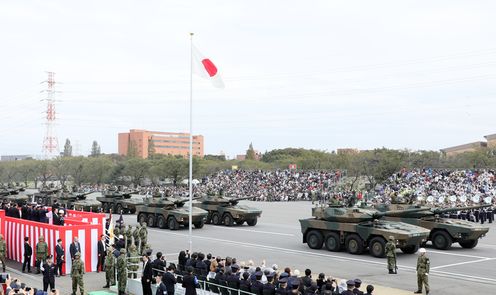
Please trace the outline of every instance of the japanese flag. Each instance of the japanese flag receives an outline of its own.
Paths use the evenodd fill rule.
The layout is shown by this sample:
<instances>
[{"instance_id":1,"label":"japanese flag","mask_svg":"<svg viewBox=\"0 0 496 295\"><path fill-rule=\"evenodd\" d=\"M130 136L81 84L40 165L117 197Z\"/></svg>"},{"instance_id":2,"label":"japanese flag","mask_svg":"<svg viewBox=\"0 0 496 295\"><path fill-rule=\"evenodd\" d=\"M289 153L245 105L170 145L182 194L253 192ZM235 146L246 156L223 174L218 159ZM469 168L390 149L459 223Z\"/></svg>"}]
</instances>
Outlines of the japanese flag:
<instances>
[{"instance_id":1,"label":"japanese flag","mask_svg":"<svg viewBox=\"0 0 496 295\"><path fill-rule=\"evenodd\" d=\"M193 44L192 50L193 56L193 70L200 76L206 79L210 80L213 86L219 88L224 88L224 84L221 78L217 68L211 60L203 56Z\"/></svg>"}]
</instances>

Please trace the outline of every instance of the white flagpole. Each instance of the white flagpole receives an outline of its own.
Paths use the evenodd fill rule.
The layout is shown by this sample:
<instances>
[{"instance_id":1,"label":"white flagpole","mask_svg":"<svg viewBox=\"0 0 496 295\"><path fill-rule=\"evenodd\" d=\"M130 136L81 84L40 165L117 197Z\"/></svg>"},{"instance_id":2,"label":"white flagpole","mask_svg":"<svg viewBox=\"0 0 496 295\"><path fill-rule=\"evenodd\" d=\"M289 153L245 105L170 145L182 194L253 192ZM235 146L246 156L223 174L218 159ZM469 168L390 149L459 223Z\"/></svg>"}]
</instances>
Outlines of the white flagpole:
<instances>
[{"instance_id":1,"label":"white flagpole","mask_svg":"<svg viewBox=\"0 0 496 295\"><path fill-rule=\"evenodd\" d=\"M190 114L189 147L189 249L192 254L192 196L193 192L192 185L192 171L193 147L192 149L193 143L192 126L193 118L192 120L193 104L193 72L193 43L192 43L194 33L190 33L190 92Z\"/></svg>"}]
</instances>

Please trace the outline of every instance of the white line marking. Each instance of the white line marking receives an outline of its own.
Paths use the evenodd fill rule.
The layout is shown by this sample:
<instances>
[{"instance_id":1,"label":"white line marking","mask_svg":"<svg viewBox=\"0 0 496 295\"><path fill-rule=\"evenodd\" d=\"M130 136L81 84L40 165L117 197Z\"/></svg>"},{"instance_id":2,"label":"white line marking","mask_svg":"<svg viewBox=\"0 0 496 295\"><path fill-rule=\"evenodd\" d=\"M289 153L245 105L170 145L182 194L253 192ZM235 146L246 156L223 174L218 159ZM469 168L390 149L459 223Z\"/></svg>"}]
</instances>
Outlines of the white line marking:
<instances>
[{"instance_id":1,"label":"white line marking","mask_svg":"<svg viewBox=\"0 0 496 295\"><path fill-rule=\"evenodd\" d=\"M444 251L428 250L428 253L433 253L437 254L446 255L456 256L469 258L482 259L489 259L492 257L488 257L469 255L465 254L453 253L448 251Z\"/></svg>"},{"instance_id":2,"label":"white line marking","mask_svg":"<svg viewBox=\"0 0 496 295\"><path fill-rule=\"evenodd\" d=\"M241 231L257 233L268 234L274 235L287 236L295 236L292 234L281 233L275 232L264 231L252 230L238 228L235 228L225 227L224 229L234 230Z\"/></svg>"},{"instance_id":3,"label":"white line marking","mask_svg":"<svg viewBox=\"0 0 496 295\"><path fill-rule=\"evenodd\" d=\"M386 262L382 261L376 261L359 258L345 257L336 255L291 249L272 246L251 243L241 242L223 239L194 235L193 238L208 240L224 243L235 244L240 246L260 249L263 248L269 250L282 251L310 256L326 257L341 260L360 262L372 265L377 265L384 267ZM483 282L486 283L496 284L496 279L455 273L433 270L431 274L453 279L464 279L479 283ZM397 265L402 269L414 272L416 271L416 267L403 265ZM170 234L184 237L188 237L188 234L177 233L175 232L170 232ZM163 233L163 231L150 229L149 231L155 231L159 233ZM486 257L480 257L486 259L493 259Z\"/></svg>"},{"instance_id":4,"label":"white line marking","mask_svg":"<svg viewBox=\"0 0 496 295\"><path fill-rule=\"evenodd\" d=\"M482 258L484 259L480 259L471 261L456 263L445 265L438 266L436 267L432 267L431 270L434 270L442 268L450 267L455 266L468 264L482 262L488 261L496 259L496 258Z\"/></svg>"}]
</instances>

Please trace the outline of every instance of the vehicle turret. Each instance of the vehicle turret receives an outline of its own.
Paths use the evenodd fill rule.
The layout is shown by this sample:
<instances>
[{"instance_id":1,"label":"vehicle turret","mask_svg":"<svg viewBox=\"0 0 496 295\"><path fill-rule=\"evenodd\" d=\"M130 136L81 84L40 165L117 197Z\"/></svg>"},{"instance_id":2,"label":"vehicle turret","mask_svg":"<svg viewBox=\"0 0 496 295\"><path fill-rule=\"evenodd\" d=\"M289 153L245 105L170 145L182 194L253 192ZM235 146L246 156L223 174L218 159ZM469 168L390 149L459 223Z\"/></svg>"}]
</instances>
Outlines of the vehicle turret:
<instances>
[{"instance_id":1,"label":"vehicle turret","mask_svg":"<svg viewBox=\"0 0 496 295\"><path fill-rule=\"evenodd\" d=\"M223 224L229 226L236 224L240 225L245 222L249 225L252 226L256 225L258 219L261 215L262 211L259 209L243 205L239 205L238 202L242 200L252 199L253 197L249 196L230 198L225 197L221 195L215 195L209 194L200 198L200 202L195 203L194 206L201 208L208 211L207 223L210 223L219 225Z\"/></svg>"},{"instance_id":2,"label":"vehicle turret","mask_svg":"<svg viewBox=\"0 0 496 295\"><path fill-rule=\"evenodd\" d=\"M462 248L473 248L477 245L479 238L484 237L489 230L488 226L471 221L476 221L475 216L477 214L477 218L486 218L484 211L482 217L480 212L469 212L473 209L478 209L492 206L490 205L480 205L463 207L441 208L434 208L416 205L395 203L390 205L383 205L377 206L377 210L385 212L392 210L403 212L395 216L389 216L385 217L386 220L395 221L399 221L419 226L430 230L429 240L432 241L433 246L438 249L445 250L449 249L454 242L458 242ZM448 213L453 212L450 216L455 218L445 218L443 213ZM410 209L424 209L423 211L411 212ZM461 210L460 214L454 213Z\"/></svg>"},{"instance_id":3,"label":"vehicle turret","mask_svg":"<svg viewBox=\"0 0 496 295\"><path fill-rule=\"evenodd\" d=\"M339 207L334 206L330 207L316 207L312 208L312 216L318 219L329 221L338 222L347 222L351 223L367 221L378 219L382 218L386 216L398 216L407 212L412 213L418 212L427 210L424 208L410 209L403 211L387 211L381 212L373 209L357 208Z\"/></svg>"}]
</instances>

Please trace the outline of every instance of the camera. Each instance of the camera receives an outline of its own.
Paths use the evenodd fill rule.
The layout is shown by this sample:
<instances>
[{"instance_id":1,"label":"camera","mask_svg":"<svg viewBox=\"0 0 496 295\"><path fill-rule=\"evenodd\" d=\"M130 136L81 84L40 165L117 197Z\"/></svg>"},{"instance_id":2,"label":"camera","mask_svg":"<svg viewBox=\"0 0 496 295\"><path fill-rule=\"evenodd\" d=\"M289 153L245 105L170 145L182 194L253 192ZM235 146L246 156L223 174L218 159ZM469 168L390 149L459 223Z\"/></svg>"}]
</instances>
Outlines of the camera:
<instances>
[{"instance_id":1,"label":"camera","mask_svg":"<svg viewBox=\"0 0 496 295\"><path fill-rule=\"evenodd\" d=\"M6 281L9 277L9 274L7 273L0 273L0 283L2 283L2 284L6 282Z\"/></svg>"}]
</instances>

